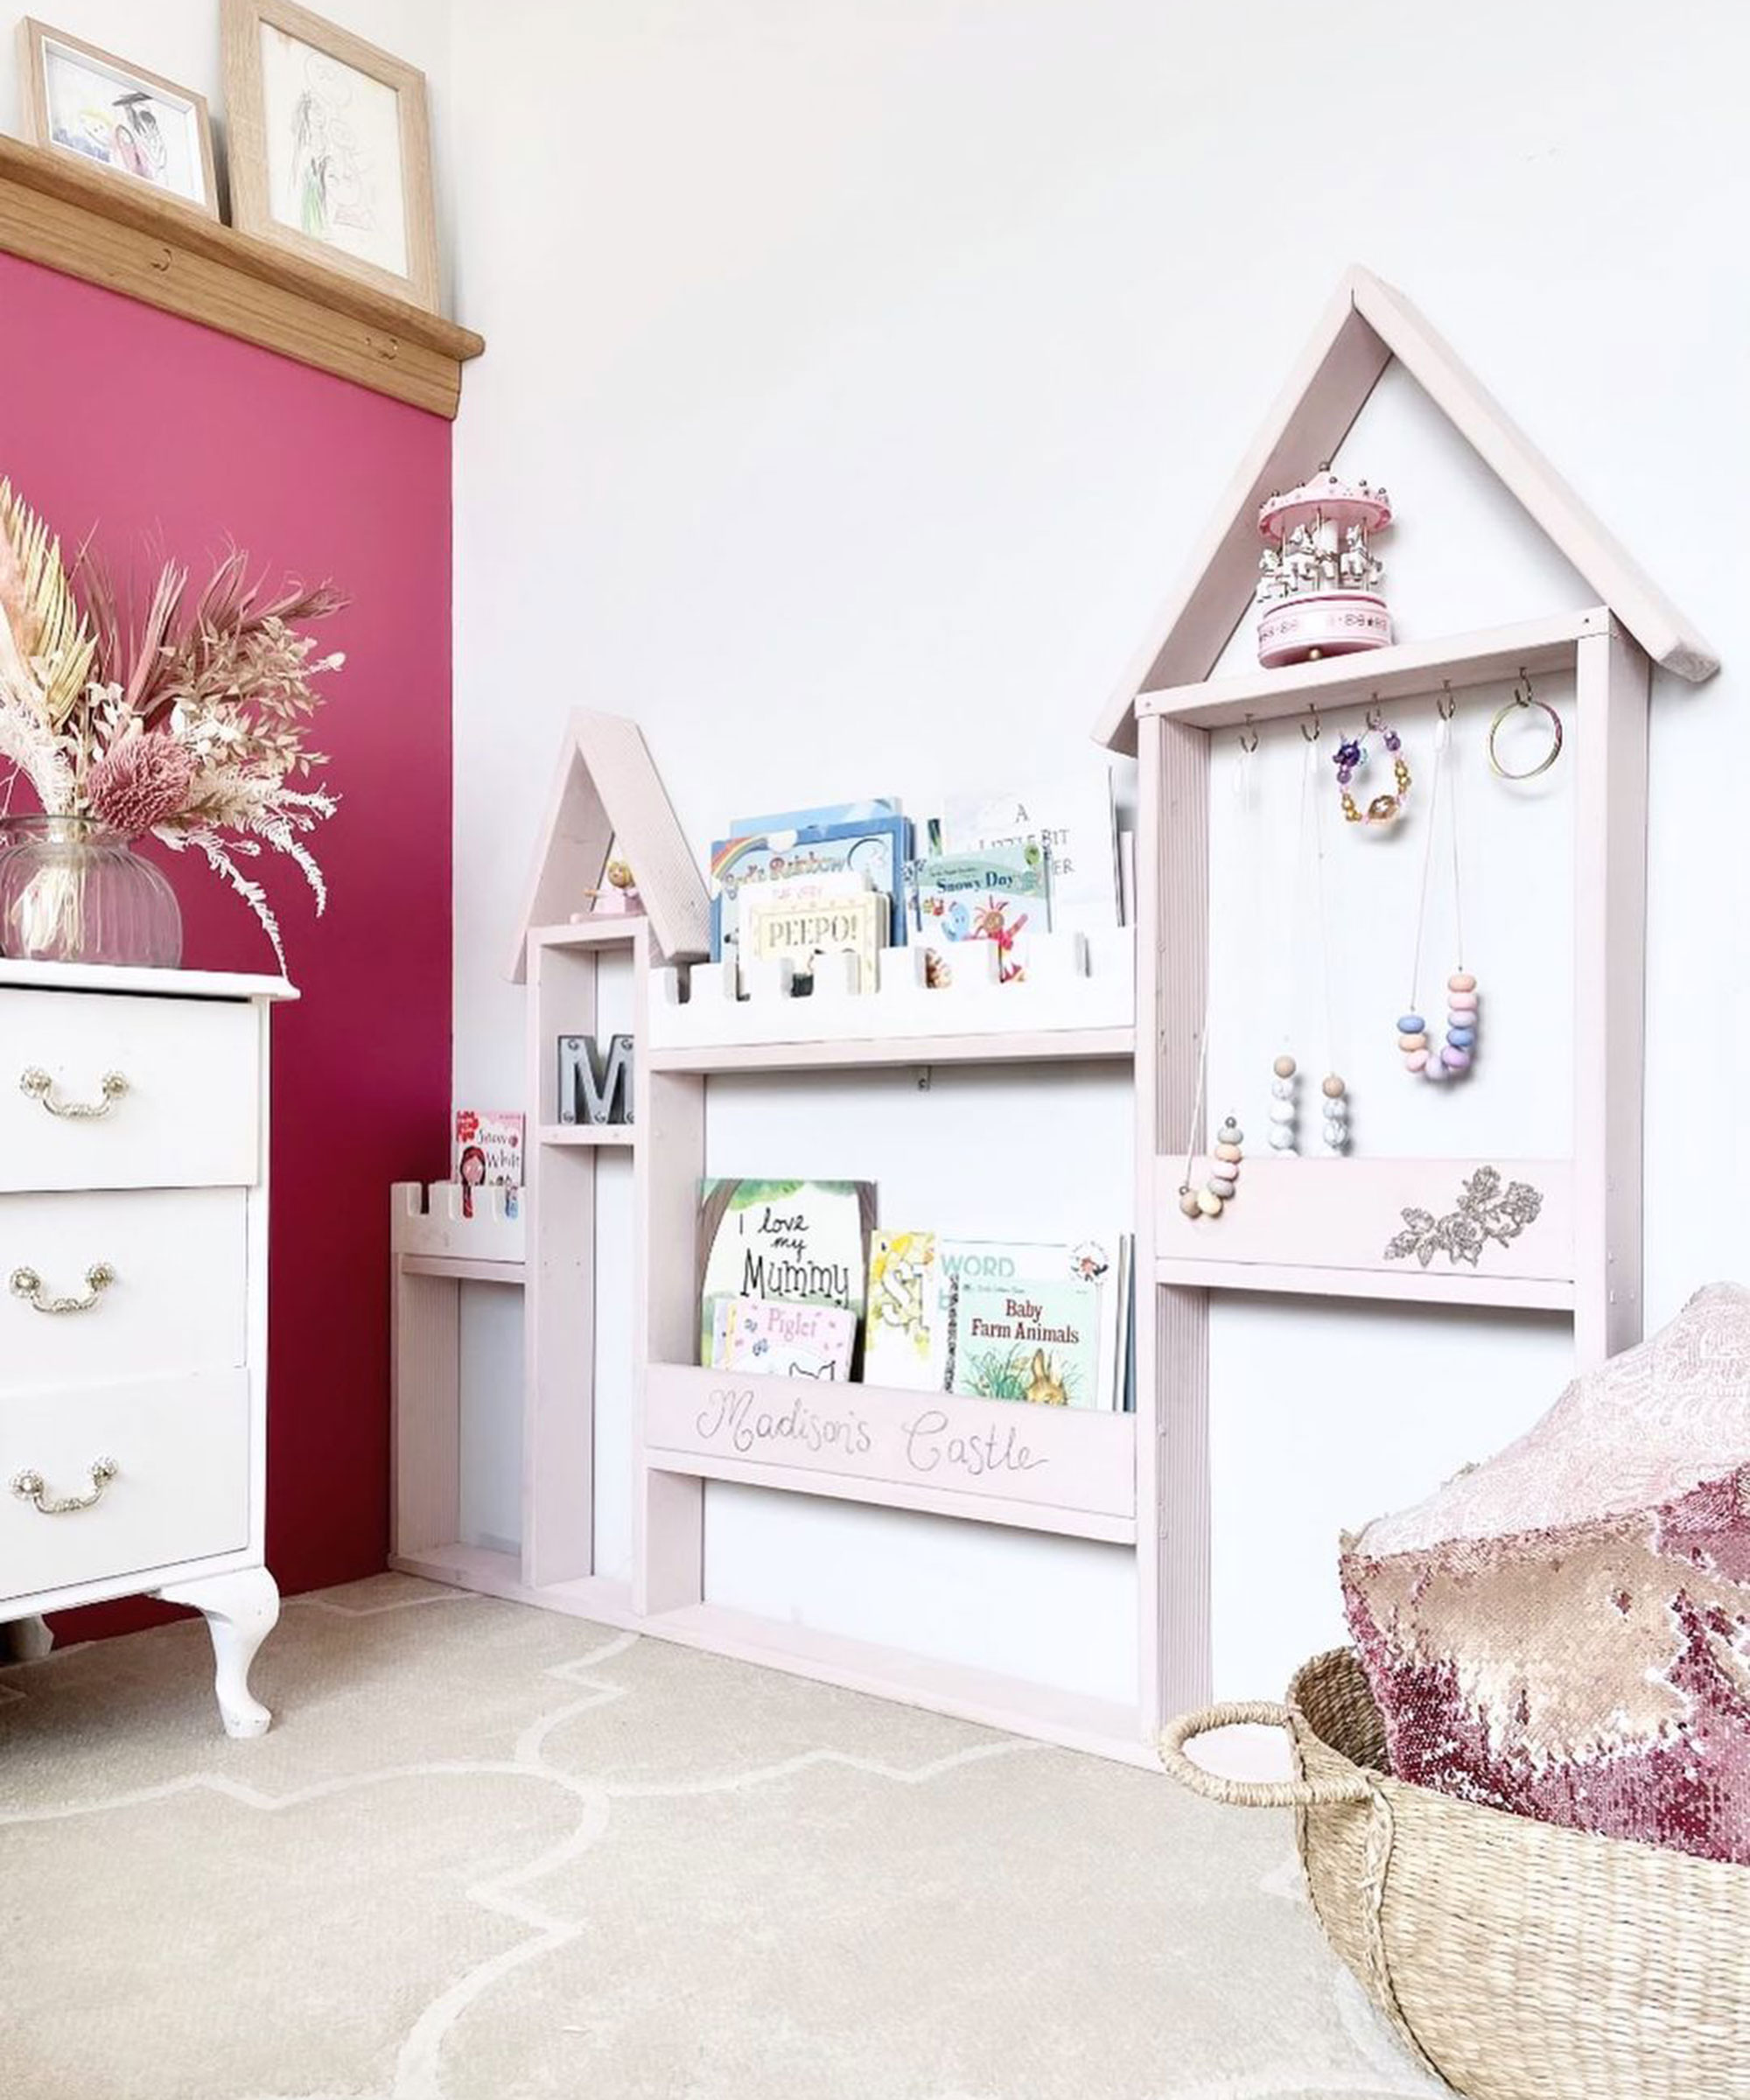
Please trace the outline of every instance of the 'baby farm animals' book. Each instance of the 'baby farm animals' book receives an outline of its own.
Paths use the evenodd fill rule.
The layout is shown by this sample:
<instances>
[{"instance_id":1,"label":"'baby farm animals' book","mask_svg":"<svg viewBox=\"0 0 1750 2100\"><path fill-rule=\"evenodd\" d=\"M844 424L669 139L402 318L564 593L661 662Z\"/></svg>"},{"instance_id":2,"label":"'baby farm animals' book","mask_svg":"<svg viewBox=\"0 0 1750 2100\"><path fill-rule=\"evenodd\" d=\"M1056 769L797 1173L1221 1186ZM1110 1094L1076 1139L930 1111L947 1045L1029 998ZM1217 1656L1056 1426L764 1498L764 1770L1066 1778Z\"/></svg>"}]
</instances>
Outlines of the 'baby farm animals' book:
<instances>
[{"instance_id":1,"label":"'baby farm animals' book","mask_svg":"<svg viewBox=\"0 0 1750 2100\"><path fill-rule=\"evenodd\" d=\"M1017 1284L960 1281L953 1286L947 1319L947 1390L970 1396L1086 1409L1109 1404L1100 1395L1100 1312L1098 1292L1092 1284L1068 1277Z\"/></svg>"},{"instance_id":2,"label":"'baby farm animals' book","mask_svg":"<svg viewBox=\"0 0 1750 2100\"><path fill-rule=\"evenodd\" d=\"M869 1182L705 1179L700 1185L698 1243L701 1364L710 1366L719 1302L746 1298L843 1307L852 1315L853 1333L860 1326L865 1305L868 1244L875 1210L875 1187Z\"/></svg>"}]
</instances>

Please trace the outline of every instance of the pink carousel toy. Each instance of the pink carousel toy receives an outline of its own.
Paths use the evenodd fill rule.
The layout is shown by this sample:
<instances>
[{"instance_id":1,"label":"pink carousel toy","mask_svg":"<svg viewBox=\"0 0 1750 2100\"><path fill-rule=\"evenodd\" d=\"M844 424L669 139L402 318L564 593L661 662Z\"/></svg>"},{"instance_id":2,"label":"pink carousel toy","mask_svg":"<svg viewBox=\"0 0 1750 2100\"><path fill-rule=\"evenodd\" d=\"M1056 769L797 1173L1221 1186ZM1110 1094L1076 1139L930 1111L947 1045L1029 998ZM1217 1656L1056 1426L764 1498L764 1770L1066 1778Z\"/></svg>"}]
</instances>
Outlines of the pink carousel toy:
<instances>
[{"instance_id":1,"label":"pink carousel toy","mask_svg":"<svg viewBox=\"0 0 1750 2100\"><path fill-rule=\"evenodd\" d=\"M1377 589L1382 569L1370 551L1371 536L1390 524L1392 514L1387 491L1348 483L1325 468L1303 485L1270 498L1259 508L1258 528L1265 546L1259 559L1257 654L1267 668L1387 646L1393 640L1389 611Z\"/></svg>"}]
</instances>

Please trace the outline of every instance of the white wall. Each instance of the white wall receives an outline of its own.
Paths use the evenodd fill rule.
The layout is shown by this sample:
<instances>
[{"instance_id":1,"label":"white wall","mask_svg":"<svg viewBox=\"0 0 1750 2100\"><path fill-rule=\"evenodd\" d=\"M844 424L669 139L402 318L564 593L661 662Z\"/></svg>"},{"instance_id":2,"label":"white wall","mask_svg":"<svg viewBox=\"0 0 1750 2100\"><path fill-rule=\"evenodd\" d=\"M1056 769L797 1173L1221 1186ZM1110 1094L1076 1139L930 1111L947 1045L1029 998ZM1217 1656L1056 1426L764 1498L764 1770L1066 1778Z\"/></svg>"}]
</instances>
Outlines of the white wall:
<instances>
[{"instance_id":1,"label":"white wall","mask_svg":"<svg viewBox=\"0 0 1750 2100\"><path fill-rule=\"evenodd\" d=\"M225 96L220 53L220 0L56 0L38 16L60 30L201 94L208 100L216 132L221 202L228 196L225 175ZM435 138L442 276L447 285L452 249L444 122L452 20L452 8L426 0L320 0L318 12L426 72ZM22 131L17 39L0 35L0 129L15 136Z\"/></svg>"},{"instance_id":2,"label":"white wall","mask_svg":"<svg viewBox=\"0 0 1750 2100\"><path fill-rule=\"evenodd\" d=\"M1360 258L1404 287L1729 658L1740 594L1724 491L1746 485L1746 179L1735 88L1750 47L1742 12L1691 0L1650 13L1623 0L1429 12L1356 0L1334 16L1267 0L1241 10L1123 0L610 0L454 4L457 308L490 344L467 378L458 450L457 1088L483 1102L518 1096L522 1012L497 973L564 710L580 702L636 717L700 850L732 808L898 789L921 812L938 788L1097 762L1086 733L1345 262ZM1308 1648L1337 1637L1334 1535L1500 1441L1553 1394L1567 1345L1547 1322L1229 1302L1214 1321L1218 1673L1222 1690L1272 1692ZM1706 1278L1743 1272L1744 860L1734 802L1750 753L1739 668L1701 690L1659 682L1654 735L1648 1083L1648 1312L1659 1320ZM1122 1555L732 1492L710 1498L713 1593L1092 1688L1127 1689L1129 1629ZM1129 1126L1120 1089L1091 1077L1069 1082L1073 1138L1022 1099L965 1085L924 1105L889 1082L843 1082L791 1117L782 1092L746 1088L711 1126L714 1159L852 1171L875 1158L883 1186L991 1215L1024 1149L1051 1163L1054 1202L1097 1208L1122 1181ZM1498 1057L1455 1115L1502 1149L1563 1130L1561 806L1509 813L1477 767L1474 720L1466 760ZM1349 454L1394 487L1404 523L1389 556L1402 620L1424 634L1575 599L1576 588L1402 386L1382 388ZM1352 858L1346 996L1359 1130L1396 1144L1412 1112L1381 1045L1401 998L1403 868ZM1238 1022L1269 951L1228 886L1220 968L1251 987L1218 1021L1222 1085L1254 1085L1259 1029ZM627 1404L605 1335L606 1409Z\"/></svg>"}]
</instances>

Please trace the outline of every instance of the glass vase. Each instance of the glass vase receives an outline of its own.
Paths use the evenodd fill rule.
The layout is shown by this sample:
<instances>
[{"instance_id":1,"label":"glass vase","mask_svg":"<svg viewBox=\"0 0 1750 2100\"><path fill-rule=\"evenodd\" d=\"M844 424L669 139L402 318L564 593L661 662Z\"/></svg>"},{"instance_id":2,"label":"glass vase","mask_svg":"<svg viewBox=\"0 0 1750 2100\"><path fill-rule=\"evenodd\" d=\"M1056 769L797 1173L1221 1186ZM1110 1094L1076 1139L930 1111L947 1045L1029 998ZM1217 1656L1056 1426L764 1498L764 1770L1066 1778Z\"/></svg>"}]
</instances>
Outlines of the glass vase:
<instances>
[{"instance_id":1,"label":"glass vase","mask_svg":"<svg viewBox=\"0 0 1750 2100\"><path fill-rule=\"evenodd\" d=\"M130 842L88 818L35 815L0 818L0 956L14 959L122 966L174 968L182 959L182 921L175 893L161 871L135 852Z\"/></svg>"}]
</instances>

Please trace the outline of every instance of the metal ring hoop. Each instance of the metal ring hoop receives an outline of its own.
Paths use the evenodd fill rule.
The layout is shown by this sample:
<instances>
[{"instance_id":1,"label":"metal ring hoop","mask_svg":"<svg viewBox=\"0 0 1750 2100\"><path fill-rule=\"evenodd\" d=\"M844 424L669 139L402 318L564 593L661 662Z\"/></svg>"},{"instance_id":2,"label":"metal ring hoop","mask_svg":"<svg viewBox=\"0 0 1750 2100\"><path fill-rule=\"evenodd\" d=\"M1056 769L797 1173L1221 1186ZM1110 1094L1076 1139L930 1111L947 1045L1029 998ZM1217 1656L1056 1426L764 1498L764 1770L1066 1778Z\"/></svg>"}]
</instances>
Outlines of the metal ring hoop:
<instances>
[{"instance_id":1,"label":"metal ring hoop","mask_svg":"<svg viewBox=\"0 0 1750 2100\"><path fill-rule=\"evenodd\" d=\"M1487 740L1489 765L1497 777L1516 782L1529 781L1549 770L1556 762L1563 748L1564 729L1560 716L1553 706L1532 695L1528 679L1522 688L1516 687L1513 696L1498 710L1491 721ZM1538 709L1548 717L1553 732L1550 746L1538 761L1524 770L1515 771L1502 763L1496 749L1497 735L1503 724L1518 711Z\"/></svg>"}]
</instances>

